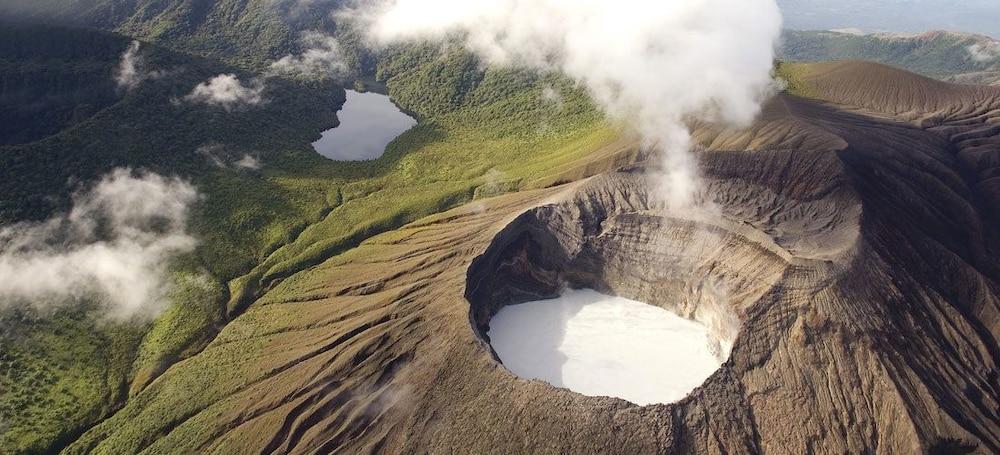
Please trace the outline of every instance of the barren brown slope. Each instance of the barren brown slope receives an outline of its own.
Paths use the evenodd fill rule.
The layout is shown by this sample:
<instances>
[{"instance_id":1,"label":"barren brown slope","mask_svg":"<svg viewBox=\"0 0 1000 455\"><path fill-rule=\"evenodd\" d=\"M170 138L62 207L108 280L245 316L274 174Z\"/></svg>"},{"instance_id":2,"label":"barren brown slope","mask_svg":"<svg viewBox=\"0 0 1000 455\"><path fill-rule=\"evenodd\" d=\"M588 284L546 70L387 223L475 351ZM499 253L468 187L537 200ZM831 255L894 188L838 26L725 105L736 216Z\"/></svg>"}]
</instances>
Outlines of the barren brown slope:
<instances>
[{"instance_id":1,"label":"barren brown slope","mask_svg":"<svg viewBox=\"0 0 1000 455\"><path fill-rule=\"evenodd\" d=\"M880 114L939 134L948 139L964 167L964 172L972 175L980 194L986 198L995 216L1000 208L1000 87L954 85L930 79L886 66L868 62L849 61L801 65L801 79L808 88L811 96L837 104L840 109L859 109L868 114Z\"/></svg>"},{"instance_id":2,"label":"barren brown slope","mask_svg":"<svg viewBox=\"0 0 1000 455\"><path fill-rule=\"evenodd\" d=\"M876 111L831 93L824 103L790 96L774 100L761 122L745 133L701 128L696 135L713 149L703 154L708 190L720 209L713 215L671 213L656 202L640 169L613 172L569 185L480 201L369 240L360 247L286 280L233 321L205 351L172 367L110 419L84 435L68 452L341 453L643 453L647 452L752 453L948 453L1000 451L1000 263L1000 228L994 218L996 191L971 169L948 125L964 126L963 120L940 115L937 123L914 122L908 102L925 96L900 90L886 101L907 109ZM564 283L616 292L714 323L711 316L737 317L741 324L732 355L722 369L679 404L639 407L617 399L588 397L513 376L496 361L483 337L491 316L500 306L556 293ZM970 94L967 102L993 113L997 100ZM921 103L943 112L968 112L943 99ZM813 94L825 91L818 78Z\"/></svg>"}]
</instances>

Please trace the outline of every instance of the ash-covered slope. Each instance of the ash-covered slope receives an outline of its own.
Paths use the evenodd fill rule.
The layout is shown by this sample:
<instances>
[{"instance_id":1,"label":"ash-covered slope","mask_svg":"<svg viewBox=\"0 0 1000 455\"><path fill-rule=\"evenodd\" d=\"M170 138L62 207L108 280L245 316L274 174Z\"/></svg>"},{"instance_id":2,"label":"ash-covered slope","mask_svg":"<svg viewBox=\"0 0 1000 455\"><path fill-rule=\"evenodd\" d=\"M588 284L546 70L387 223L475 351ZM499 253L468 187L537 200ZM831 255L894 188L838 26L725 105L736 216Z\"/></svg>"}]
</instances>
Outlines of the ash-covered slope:
<instances>
[{"instance_id":1,"label":"ash-covered slope","mask_svg":"<svg viewBox=\"0 0 1000 455\"><path fill-rule=\"evenodd\" d=\"M566 185L479 201L368 240L362 246L285 280L238 316L203 352L170 368L115 415L85 434L68 452L246 452L617 453L678 452L715 453L951 453L1000 451L1000 265L996 167L998 152L992 131L1000 101L991 89L957 89L865 64L801 67L798 85L826 102L784 95L772 101L760 122L747 132L699 128L696 135L709 149L702 154L709 194L718 209L704 213L674 213L656 203L641 165ZM737 335L731 357L718 372L680 403L639 407L617 399L588 397L514 376L496 361L483 335L493 313L503 305L556 294L562 285L587 286L664 306L708 323L720 336Z\"/></svg>"},{"instance_id":2,"label":"ash-covered slope","mask_svg":"<svg viewBox=\"0 0 1000 455\"><path fill-rule=\"evenodd\" d=\"M981 200L986 205L979 207L986 216L997 216L1000 212L1000 87L952 85L912 74L898 69L867 62L831 62L799 66L802 71L795 71L809 95L838 105L842 109L855 111L864 116L886 117L891 121L934 133L934 137L944 139L959 165L958 172L974 187L973 200Z\"/></svg>"}]
</instances>

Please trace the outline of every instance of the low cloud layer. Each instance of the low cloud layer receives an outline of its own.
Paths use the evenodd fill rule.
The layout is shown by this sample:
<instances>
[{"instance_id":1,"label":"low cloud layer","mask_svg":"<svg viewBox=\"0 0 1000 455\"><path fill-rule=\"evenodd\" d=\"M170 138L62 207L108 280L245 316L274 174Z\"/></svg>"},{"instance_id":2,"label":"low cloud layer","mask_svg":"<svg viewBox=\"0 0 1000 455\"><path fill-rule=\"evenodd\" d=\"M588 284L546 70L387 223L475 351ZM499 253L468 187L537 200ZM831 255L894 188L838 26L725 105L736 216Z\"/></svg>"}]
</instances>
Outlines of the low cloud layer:
<instances>
[{"instance_id":1,"label":"low cloud layer","mask_svg":"<svg viewBox=\"0 0 1000 455\"><path fill-rule=\"evenodd\" d=\"M136 317L152 317L164 307L168 285L167 264L170 257L193 249L196 242L186 231L189 207L197 198L197 190L185 181L153 174L139 174L127 169L117 169L106 176L88 191L75 195L71 211L40 223L22 223L0 229L0 310L14 305L28 305L42 310L61 305L77 303L84 298L96 298L103 302L110 318L120 320Z\"/></svg>"},{"instance_id":2,"label":"low cloud layer","mask_svg":"<svg viewBox=\"0 0 1000 455\"><path fill-rule=\"evenodd\" d=\"M302 34L300 41L305 50L299 55L287 55L272 64L269 69L274 74L311 79L322 79L339 78L346 72L347 68L342 56L339 44L335 38L316 31L307 31Z\"/></svg>"},{"instance_id":3,"label":"low cloud layer","mask_svg":"<svg viewBox=\"0 0 1000 455\"><path fill-rule=\"evenodd\" d=\"M680 1L625 0L614 2L599 0L501 0L486 2L459 0L390 0L369 2L354 12L369 24L373 40L382 45L405 40L439 39L463 35L466 46L490 64L518 66L547 71L560 71L584 86L610 116L633 126L648 145L664 151L665 195L673 206L688 206L698 185L696 165L689 151L692 145L685 121L695 119L745 126L759 113L761 103L775 88L770 74L782 18L774 0L704 0Z\"/></svg>"},{"instance_id":4,"label":"low cloud layer","mask_svg":"<svg viewBox=\"0 0 1000 455\"><path fill-rule=\"evenodd\" d=\"M199 84L183 100L196 104L202 104L221 107L227 110L232 110L248 106L256 106L263 102L262 94L265 88L264 82L258 78L252 79L246 86L235 74L221 74Z\"/></svg>"}]
</instances>

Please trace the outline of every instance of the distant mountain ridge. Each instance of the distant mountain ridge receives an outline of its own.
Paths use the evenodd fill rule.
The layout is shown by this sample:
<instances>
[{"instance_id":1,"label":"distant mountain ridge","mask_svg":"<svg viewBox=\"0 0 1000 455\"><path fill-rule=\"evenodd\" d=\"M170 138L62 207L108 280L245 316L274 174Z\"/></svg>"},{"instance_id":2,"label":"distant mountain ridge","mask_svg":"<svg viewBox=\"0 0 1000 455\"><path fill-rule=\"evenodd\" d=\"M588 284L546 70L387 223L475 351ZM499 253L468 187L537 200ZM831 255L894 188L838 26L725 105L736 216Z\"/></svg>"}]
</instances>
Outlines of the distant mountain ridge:
<instances>
[{"instance_id":1,"label":"distant mountain ridge","mask_svg":"<svg viewBox=\"0 0 1000 455\"><path fill-rule=\"evenodd\" d=\"M1000 14L1000 3L995 0L966 0L960 2L949 0L776 0L785 18L787 28L801 30L816 30L858 28L869 32L878 31L919 32L940 29L980 33L1000 38L1000 23L996 19Z\"/></svg>"},{"instance_id":2,"label":"distant mountain ridge","mask_svg":"<svg viewBox=\"0 0 1000 455\"><path fill-rule=\"evenodd\" d=\"M1000 42L984 35L942 31L935 31L919 34L885 33L862 34L845 31L804 31L786 30L783 35L783 43L780 54L781 60L806 62L857 59L873 61L906 69L930 77L947 81L966 84L995 85L1000 84Z\"/></svg>"},{"instance_id":3,"label":"distant mountain ridge","mask_svg":"<svg viewBox=\"0 0 1000 455\"><path fill-rule=\"evenodd\" d=\"M314 29L333 31L337 27L329 13L341 5L341 0L312 0L307 2L293 0L0 0L0 17L9 21L46 23L109 30L174 49L221 60L246 68L260 69L272 61L297 49L300 31Z\"/></svg>"}]
</instances>

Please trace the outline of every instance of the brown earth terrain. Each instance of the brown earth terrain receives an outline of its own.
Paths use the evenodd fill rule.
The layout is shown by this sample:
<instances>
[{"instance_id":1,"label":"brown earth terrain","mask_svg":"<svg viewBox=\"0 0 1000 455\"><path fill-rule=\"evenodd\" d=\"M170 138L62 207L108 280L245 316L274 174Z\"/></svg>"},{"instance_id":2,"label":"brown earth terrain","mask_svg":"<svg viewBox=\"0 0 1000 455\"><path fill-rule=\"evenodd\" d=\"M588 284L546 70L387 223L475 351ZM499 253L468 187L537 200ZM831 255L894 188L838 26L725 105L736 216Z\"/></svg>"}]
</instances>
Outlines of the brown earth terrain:
<instances>
[{"instance_id":1,"label":"brown earth terrain","mask_svg":"<svg viewBox=\"0 0 1000 455\"><path fill-rule=\"evenodd\" d=\"M67 452L304 453L1000 453L1000 133L1000 88L957 87L873 64L849 62L801 66L799 82L811 98L781 95L770 102L760 120L747 131L696 128L711 209L678 213L659 204L648 176L653 162L637 162L617 169L606 159L607 173L550 188L484 199L367 240L359 247L284 280L247 308L202 352L171 367L111 417L82 436ZM706 323L720 339L735 340L731 356L719 371L681 402L641 407L619 399L589 397L514 376L498 362L485 337L490 318L501 306L556 295L565 285L590 287L659 305ZM623 157L642 157L623 148Z\"/></svg>"}]
</instances>

